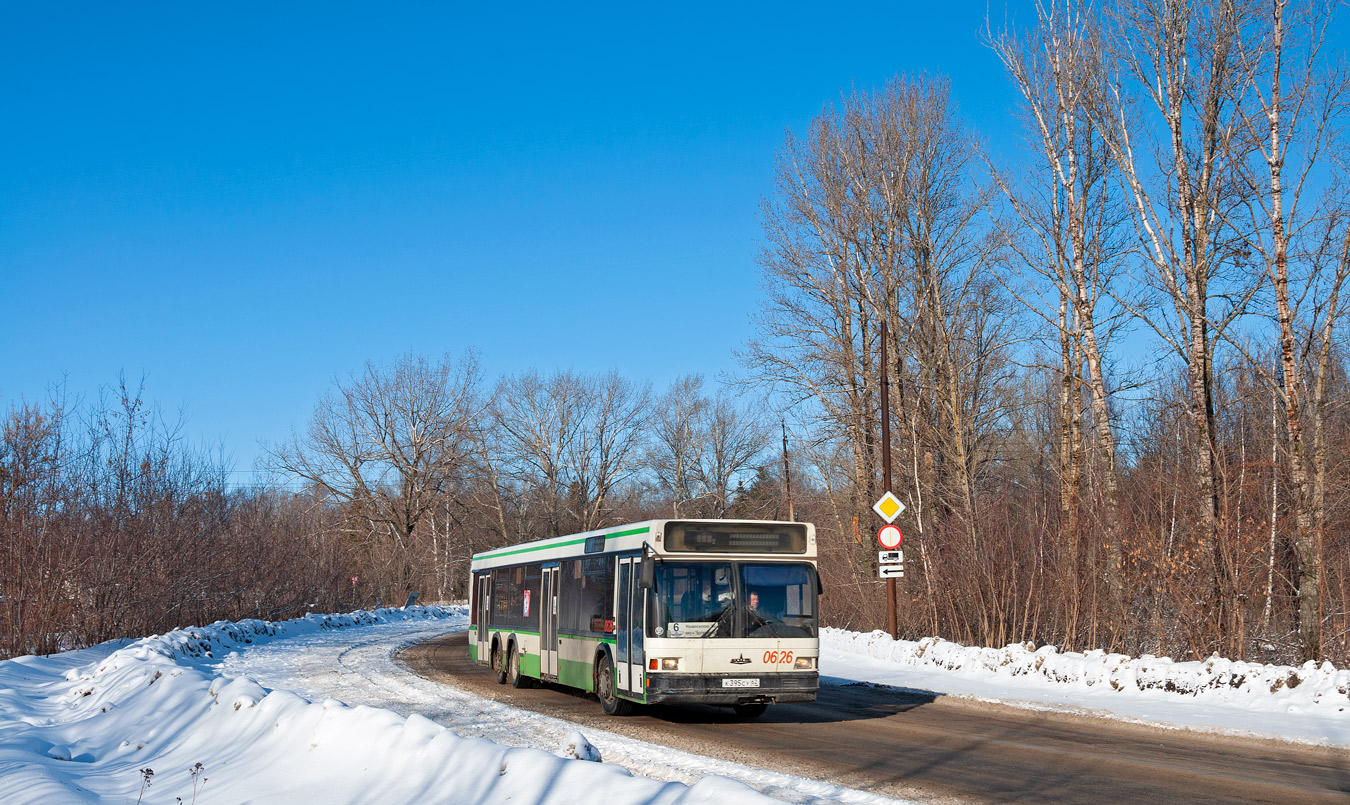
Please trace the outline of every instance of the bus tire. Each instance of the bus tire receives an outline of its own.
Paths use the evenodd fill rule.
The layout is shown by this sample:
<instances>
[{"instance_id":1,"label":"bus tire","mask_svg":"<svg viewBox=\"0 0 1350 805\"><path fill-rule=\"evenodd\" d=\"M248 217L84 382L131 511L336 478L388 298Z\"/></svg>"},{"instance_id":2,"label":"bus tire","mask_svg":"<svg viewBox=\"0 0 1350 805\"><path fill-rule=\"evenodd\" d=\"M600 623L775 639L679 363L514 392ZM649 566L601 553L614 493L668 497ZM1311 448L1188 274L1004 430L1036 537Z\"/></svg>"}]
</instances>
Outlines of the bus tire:
<instances>
[{"instance_id":1,"label":"bus tire","mask_svg":"<svg viewBox=\"0 0 1350 805\"><path fill-rule=\"evenodd\" d=\"M632 711L632 703L618 696L612 661L608 654L603 654L597 664L595 676L595 689L605 714L613 716L626 716Z\"/></svg>"},{"instance_id":2,"label":"bus tire","mask_svg":"<svg viewBox=\"0 0 1350 805\"><path fill-rule=\"evenodd\" d=\"M531 678L522 674L520 670L520 659L516 643L512 642L510 645L507 668L508 678L510 685L514 688L521 689L533 687Z\"/></svg>"},{"instance_id":3,"label":"bus tire","mask_svg":"<svg viewBox=\"0 0 1350 805\"><path fill-rule=\"evenodd\" d=\"M733 709L737 716L745 718L754 718L763 715L767 708L767 703L761 702L756 703L750 703L733 705Z\"/></svg>"},{"instance_id":4,"label":"bus tire","mask_svg":"<svg viewBox=\"0 0 1350 805\"><path fill-rule=\"evenodd\" d=\"M492 645L491 656L491 667L498 684L505 684L507 680L507 672L503 658L500 643L495 640Z\"/></svg>"}]
</instances>

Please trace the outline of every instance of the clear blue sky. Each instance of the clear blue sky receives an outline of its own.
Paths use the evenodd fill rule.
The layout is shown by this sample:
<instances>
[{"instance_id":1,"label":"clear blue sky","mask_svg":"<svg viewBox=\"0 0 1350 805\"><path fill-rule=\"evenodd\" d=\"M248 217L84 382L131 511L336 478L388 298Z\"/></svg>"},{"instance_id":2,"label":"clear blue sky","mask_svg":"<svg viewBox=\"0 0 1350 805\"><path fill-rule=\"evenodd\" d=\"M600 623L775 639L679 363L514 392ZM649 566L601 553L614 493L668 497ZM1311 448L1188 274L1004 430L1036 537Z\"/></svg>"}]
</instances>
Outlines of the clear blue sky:
<instances>
[{"instance_id":1,"label":"clear blue sky","mask_svg":"<svg viewBox=\"0 0 1350 805\"><path fill-rule=\"evenodd\" d=\"M491 4L5 3L0 30L0 289L0 410L66 377L69 392L86 397L124 372L133 381L145 373L151 398L171 413L185 406L192 438L225 445L242 471L250 468L260 439L276 440L302 424L334 376L410 350L431 354L477 348L488 376L534 368L619 371L660 385L684 373L734 370L733 351L747 340L759 293L755 260L758 200L770 190L773 159L787 129L799 130L844 90L878 86L896 73L926 71L950 76L963 116L999 149L1014 100L993 55L979 43L986 2L767 5L513 4L498 12Z\"/></svg>"}]
</instances>

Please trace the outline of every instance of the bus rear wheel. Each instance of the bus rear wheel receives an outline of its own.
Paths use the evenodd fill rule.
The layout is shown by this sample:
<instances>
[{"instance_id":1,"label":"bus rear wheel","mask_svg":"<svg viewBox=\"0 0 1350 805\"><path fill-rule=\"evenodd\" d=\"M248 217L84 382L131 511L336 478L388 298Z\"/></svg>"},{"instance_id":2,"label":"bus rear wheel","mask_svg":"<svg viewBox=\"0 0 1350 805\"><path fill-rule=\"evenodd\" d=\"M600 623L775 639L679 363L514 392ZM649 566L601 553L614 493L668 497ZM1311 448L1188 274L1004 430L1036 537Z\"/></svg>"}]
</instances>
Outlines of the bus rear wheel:
<instances>
[{"instance_id":1,"label":"bus rear wheel","mask_svg":"<svg viewBox=\"0 0 1350 805\"><path fill-rule=\"evenodd\" d=\"M532 678L523 675L520 670L520 659L516 645L513 642L510 647L507 670L509 682L512 687L520 689L532 687Z\"/></svg>"},{"instance_id":2,"label":"bus rear wheel","mask_svg":"<svg viewBox=\"0 0 1350 805\"><path fill-rule=\"evenodd\" d=\"M615 716L623 716L629 714L633 708L631 702L618 697L614 677L612 660L606 655L599 662L596 673L596 692L605 714Z\"/></svg>"},{"instance_id":3,"label":"bus rear wheel","mask_svg":"<svg viewBox=\"0 0 1350 805\"><path fill-rule=\"evenodd\" d=\"M753 718L758 717L764 714L767 708L767 703L761 702L751 703L733 705L733 709L737 716L745 718Z\"/></svg>"},{"instance_id":4,"label":"bus rear wheel","mask_svg":"<svg viewBox=\"0 0 1350 805\"><path fill-rule=\"evenodd\" d=\"M491 654L491 668L495 675L498 684L505 684L507 680L507 673L503 659L502 652L499 644L494 643Z\"/></svg>"}]
</instances>

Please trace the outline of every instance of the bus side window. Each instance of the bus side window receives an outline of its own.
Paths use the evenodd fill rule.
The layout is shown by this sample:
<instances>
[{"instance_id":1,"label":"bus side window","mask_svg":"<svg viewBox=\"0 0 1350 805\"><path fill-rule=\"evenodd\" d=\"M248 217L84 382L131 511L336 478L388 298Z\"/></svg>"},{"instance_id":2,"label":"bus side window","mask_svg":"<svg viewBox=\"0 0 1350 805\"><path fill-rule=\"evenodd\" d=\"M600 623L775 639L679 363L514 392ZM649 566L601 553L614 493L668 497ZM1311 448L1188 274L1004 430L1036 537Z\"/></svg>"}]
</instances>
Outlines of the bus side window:
<instances>
[{"instance_id":1,"label":"bus side window","mask_svg":"<svg viewBox=\"0 0 1350 805\"><path fill-rule=\"evenodd\" d=\"M619 568L617 591L618 599L616 646L617 661L621 664L628 662L628 639L629 625L628 618L624 617L624 609L628 606L631 564L621 564Z\"/></svg>"},{"instance_id":2,"label":"bus side window","mask_svg":"<svg viewBox=\"0 0 1350 805\"><path fill-rule=\"evenodd\" d=\"M521 619L518 625L528 628L537 625L541 609L542 579L542 570L539 562L525 567L523 593L520 610Z\"/></svg>"},{"instance_id":3,"label":"bus side window","mask_svg":"<svg viewBox=\"0 0 1350 805\"><path fill-rule=\"evenodd\" d=\"M615 561L613 556L582 559L583 571L580 606L579 610L583 617L588 619L583 627L592 633L612 633L614 626L613 602Z\"/></svg>"},{"instance_id":4,"label":"bus side window","mask_svg":"<svg viewBox=\"0 0 1350 805\"><path fill-rule=\"evenodd\" d=\"M559 583L559 628L568 631L586 631L589 625L582 623L581 599L582 591L580 560L573 559L560 562ZM585 617L589 619L589 613L585 613Z\"/></svg>"},{"instance_id":5,"label":"bus side window","mask_svg":"<svg viewBox=\"0 0 1350 805\"><path fill-rule=\"evenodd\" d=\"M470 626L476 625L478 621L478 612L480 601L479 597L481 593L478 582L478 574L471 572L470 591L468 598L470 613Z\"/></svg>"},{"instance_id":6,"label":"bus side window","mask_svg":"<svg viewBox=\"0 0 1350 805\"><path fill-rule=\"evenodd\" d=\"M630 662L641 664L645 663L643 648L644 634L645 630L642 626L644 619L645 602L647 598L646 591L637 585L637 579L641 578L641 560L633 564L634 581L631 599L632 605L631 630L631 639L632 649ZM624 595L627 599L627 591Z\"/></svg>"}]
</instances>

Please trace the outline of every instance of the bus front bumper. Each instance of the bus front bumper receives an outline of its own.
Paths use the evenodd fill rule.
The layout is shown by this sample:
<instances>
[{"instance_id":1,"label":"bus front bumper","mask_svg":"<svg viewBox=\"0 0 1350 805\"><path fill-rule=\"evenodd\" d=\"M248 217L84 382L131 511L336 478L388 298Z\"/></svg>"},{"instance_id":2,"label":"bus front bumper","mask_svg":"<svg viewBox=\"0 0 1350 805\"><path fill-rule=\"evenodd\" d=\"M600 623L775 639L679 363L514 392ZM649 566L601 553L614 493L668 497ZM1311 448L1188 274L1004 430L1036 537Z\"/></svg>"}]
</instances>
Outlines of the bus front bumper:
<instances>
[{"instance_id":1,"label":"bus front bumper","mask_svg":"<svg viewBox=\"0 0 1350 805\"><path fill-rule=\"evenodd\" d=\"M696 703L730 705L757 702L792 702L815 701L819 685L819 675L815 670L789 673L705 674L691 673L646 673L646 702L651 703Z\"/></svg>"}]
</instances>

